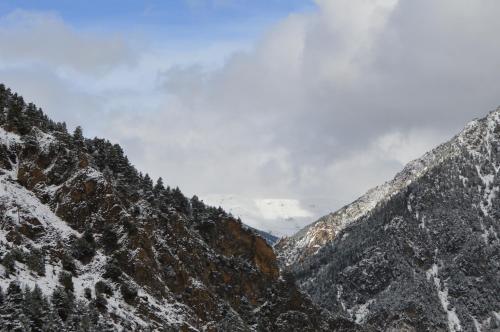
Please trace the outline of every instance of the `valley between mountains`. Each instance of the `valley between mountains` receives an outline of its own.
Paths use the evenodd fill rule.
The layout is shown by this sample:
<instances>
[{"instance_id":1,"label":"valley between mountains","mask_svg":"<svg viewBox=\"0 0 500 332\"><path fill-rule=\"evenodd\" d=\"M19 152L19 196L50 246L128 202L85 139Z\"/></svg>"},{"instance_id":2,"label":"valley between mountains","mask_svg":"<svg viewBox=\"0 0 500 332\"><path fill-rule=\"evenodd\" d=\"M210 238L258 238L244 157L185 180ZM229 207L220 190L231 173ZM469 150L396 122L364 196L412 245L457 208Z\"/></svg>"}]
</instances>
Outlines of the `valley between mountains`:
<instances>
[{"instance_id":1,"label":"valley between mountains","mask_svg":"<svg viewBox=\"0 0 500 332\"><path fill-rule=\"evenodd\" d=\"M371 190L354 202L318 220L291 237L281 239L272 247L273 238L248 226L222 209L206 205L196 197L187 198L179 188L171 188L161 179L153 180L132 166L121 147L101 138L86 139L81 128L69 133L65 124L52 121L38 108L4 86L0 87L0 331L375 331L500 331L500 109L490 112L485 118L472 121L455 137L407 165L394 179Z\"/></svg>"}]
</instances>

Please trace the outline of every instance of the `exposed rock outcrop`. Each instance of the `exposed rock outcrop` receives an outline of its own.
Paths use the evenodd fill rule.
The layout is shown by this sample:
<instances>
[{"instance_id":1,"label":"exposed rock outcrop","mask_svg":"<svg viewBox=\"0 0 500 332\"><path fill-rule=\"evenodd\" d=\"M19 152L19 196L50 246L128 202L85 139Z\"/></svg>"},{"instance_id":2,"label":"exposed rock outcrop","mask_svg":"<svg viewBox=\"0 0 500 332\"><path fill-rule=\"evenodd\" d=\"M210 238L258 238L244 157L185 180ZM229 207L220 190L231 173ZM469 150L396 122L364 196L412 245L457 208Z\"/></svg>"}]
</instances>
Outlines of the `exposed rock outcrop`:
<instances>
[{"instance_id":1,"label":"exposed rock outcrop","mask_svg":"<svg viewBox=\"0 0 500 332\"><path fill-rule=\"evenodd\" d=\"M231 331L324 331L350 329L355 326L347 320L324 313L299 291L293 283L281 278L274 252L265 240L221 209L206 206L195 197L188 199L177 189L165 188L160 180L155 186L149 176L140 174L128 161L120 147L100 139L84 139L79 128L71 136L63 124L52 122L32 104L25 104L21 98L0 85L0 287L6 299L4 304L0 295L0 321L10 328L16 326L22 329L31 324L58 331L94 330ZM35 311L24 311L18 305L23 298L26 302L38 297L37 307L46 311L43 317L33 316ZM26 286L28 291L19 293Z\"/></svg>"}]
</instances>

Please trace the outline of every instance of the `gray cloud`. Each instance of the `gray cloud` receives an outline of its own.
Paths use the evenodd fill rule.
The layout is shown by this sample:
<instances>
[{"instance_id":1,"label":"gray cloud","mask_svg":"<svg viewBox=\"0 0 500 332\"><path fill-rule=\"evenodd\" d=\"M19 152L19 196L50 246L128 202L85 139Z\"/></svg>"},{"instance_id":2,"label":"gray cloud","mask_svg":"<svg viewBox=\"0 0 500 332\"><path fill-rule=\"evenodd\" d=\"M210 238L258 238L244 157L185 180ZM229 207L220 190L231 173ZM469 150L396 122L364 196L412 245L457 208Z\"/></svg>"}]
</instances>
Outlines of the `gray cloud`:
<instances>
[{"instance_id":1,"label":"gray cloud","mask_svg":"<svg viewBox=\"0 0 500 332\"><path fill-rule=\"evenodd\" d=\"M48 65L58 67L64 67L89 74L101 74L121 64L132 64L136 58L132 50L122 39L117 36L102 37L96 34L77 32L69 26L57 15L50 13L38 13L19 10L0 18L0 44L3 45L0 55L0 61L4 64L32 63L38 65Z\"/></svg>"},{"instance_id":2,"label":"gray cloud","mask_svg":"<svg viewBox=\"0 0 500 332\"><path fill-rule=\"evenodd\" d=\"M56 75L53 70L45 67L27 66L28 67L8 68L0 68L0 76L3 84L4 83L14 91L18 92L25 97L25 100L35 102L39 107L43 107L54 120L68 123L72 128L79 124L88 124L89 133L96 134L96 131L92 129L90 124L98 122L100 115L100 110L104 99L100 96L76 89Z\"/></svg>"},{"instance_id":3,"label":"gray cloud","mask_svg":"<svg viewBox=\"0 0 500 332\"><path fill-rule=\"evenodd\" d=\"M490 0L474 3L465 0L419 1L374 0L318 0L316 12L292 14L265 33L250 51L235 53L222 66L215 69L198 64L162 64L161 56L153 62L143 61L158 53L151 49L120 53L111 48L101 60L82 64L78 57L49 59L45 51L25 52L51 68L61 63L76 69L80 74L74 77L40 74L37 83L47 78L47 83L55 88L72 81L71 88L61 88L61 94L92 110L83 111L81 106L58 104L53 94L38 91L19 77L16 89L51 106L52 112L63 114L62 108L71 108L74 112L66 114L99 134L120 142L140 169L165 178L170 185L178 185L189 194L197 193L204 197L232 197L234 210L256 209L252 199L275 198L300 200L303 208L312 210L313 217L294 221L296 227L313 220L315 216L335 209L355 198L371 187L389 179L408 161L450 137L472 118L483 115L500 103L500 44L495 42L500 23L495 15L500 9L500 3ZM277 232L290 232L292 228L281 220L268 220L252 210L251 217L255 224ZM102 46L102 38L86 39L77 34L74 48L96 49ZM94 80L90 74L103 66L109 69ZM13 68L8 80L16 81ZM0 55L3 62L15 61ZM54 43L59 40L58 33L54 33Z\"/></svg>"},{"instance_id":4,"label":"gray cloud","mask_svg":"<svg viewBox=\"0 0 500 332\"><path fill-rule=\"evenodd\" d=\"M463 1L425 1L413 2L379 1L318 1L319 11L313 14L293 15L270 30L256 46L254 52L234 55L221 70L208 74L196 68L166 72L166 88L184 108L179 115L194 128L201 139L196 143L204 151L222 149L220 157L225 167L217 167L219 161L188 154L183 156L188 164L200 161L214 171L211 175L222 183L210 182L200 177L191 181L201 192L244 193L255 196L307 198L313 196L329 197L332 209L354 198L370 187L390 178L406 162L452 135L472 118L484 114L499 103L498 88L500 81L498 74L500 49L497 43L492 43L499 24L493 14L499 6L490 0L484 7ZM168 121L172 108L166 107L162 113ZM214 156L217 152L211 151L206 156Z\"/></svg>"}]
</instances>

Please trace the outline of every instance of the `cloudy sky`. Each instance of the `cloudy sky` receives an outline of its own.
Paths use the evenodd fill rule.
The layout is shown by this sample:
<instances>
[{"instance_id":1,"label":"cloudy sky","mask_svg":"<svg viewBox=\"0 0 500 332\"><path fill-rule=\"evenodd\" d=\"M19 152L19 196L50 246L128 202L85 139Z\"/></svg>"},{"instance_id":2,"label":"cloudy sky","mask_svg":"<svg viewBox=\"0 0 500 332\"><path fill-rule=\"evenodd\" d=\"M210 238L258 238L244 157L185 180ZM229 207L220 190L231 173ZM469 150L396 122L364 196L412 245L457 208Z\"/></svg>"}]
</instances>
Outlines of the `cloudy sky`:
<instances>
[{"instance_id":1,"label":"cloudy sky","mask_svg":"<svg viewBox=\"0 0 500 332\"><path fill-rule=\"evenodd\" d=\"M452 136L470 120L485 114L500 105L500 45L498 41L500 2L496 0L471 1L467 0L276 0L70 1L0 1L0 81L41 107L55 120L66 122L70 128L82 124L86 136L106 137L122 145L132 161L139 169L182 189L188 195L196 194L210 203L219 204L242 216L245 222L280 235L291 233L306 223L351 201L368 189L391 178L405 163Z\"/></svg>"}]
</instances>

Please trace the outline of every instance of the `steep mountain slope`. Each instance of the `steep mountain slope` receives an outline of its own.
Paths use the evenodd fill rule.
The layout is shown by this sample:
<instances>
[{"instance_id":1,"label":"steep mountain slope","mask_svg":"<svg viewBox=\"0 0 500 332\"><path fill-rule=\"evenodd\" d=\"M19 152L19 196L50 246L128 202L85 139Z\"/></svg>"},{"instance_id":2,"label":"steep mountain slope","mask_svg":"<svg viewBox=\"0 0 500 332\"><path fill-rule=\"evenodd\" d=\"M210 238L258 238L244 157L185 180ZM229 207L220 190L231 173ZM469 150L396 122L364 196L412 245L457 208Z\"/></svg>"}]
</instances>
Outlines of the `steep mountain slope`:
<instances>
[{"instance_id":1,"label":"steep mountain slope","mask_svg":"<svg viewBox=\"0 0 500 332\"><path fill-rule=\"evenodd\" d=\"M379 204L387 201L394 195L406 187L413 181L422 176L424 172L440 163L445 159L459 152L454 147L454 141L452 140L427 153L421 158L411 162L399 173L392 180L370 190L355 201L330 214L322 217L315 222L307 226L292 236L283 238L275 245L278 252L280 262L286 266L294 264L302 261L307 257L315 254L324 246L335 238L340 231L355 221L364 217L375 209ZM474 123L470 123L470 130L474 127ZM461 134L466 136L467 129Z\"/></svg>"},{"instance_id":2,"label":"steep mountain slope","mask_svg":"<svg viewBox=\"0 0 500 332\"><path fill-rule=\"evenodd\" d=\"M396 331L498 331L500 327L500 196L500 107L483 119L473 121L456 137L411 163L391 181L370 191L355 202L321 219L292 237L281 240L276 246L283 266L293 272L301 288L311 295L314 301L333 312L346 314L359 324L379 330Z\"/></svg>"},{"instance_id":3,"label":"steep mountain slope","mask_svg":"<svg viewBox=\"0 0 500 332\"><path fill-rule=\"evenodd\" d=\"M280 276L274 252L263 239L222 210L207 206L195 197L188 199L177 189L165 188L160 178L154 186L149 176L140 174L128 161L120 147L101 139L85 139L79 127L71 136L63 124L53 122L32 104L26 104L21 97L0 85L0 329L8 331L114 331L118 330L207 331L308 331L356 329L355 325L341 318L334 318L320 310L301 294L289 278Z\"/></svg>"}]
</instances>

